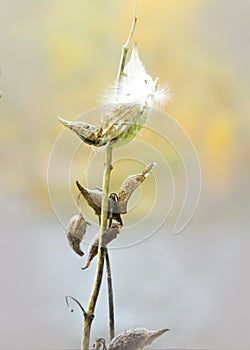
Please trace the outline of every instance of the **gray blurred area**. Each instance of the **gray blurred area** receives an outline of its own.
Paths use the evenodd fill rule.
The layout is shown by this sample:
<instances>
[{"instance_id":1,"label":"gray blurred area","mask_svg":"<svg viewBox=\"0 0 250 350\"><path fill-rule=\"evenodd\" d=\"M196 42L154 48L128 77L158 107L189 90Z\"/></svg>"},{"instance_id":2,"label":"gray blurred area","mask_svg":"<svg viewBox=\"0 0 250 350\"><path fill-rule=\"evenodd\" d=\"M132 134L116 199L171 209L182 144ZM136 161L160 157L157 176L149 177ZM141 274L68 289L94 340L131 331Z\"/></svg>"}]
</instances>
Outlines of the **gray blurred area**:
<instances>
[{"instance_id":1,"label":"gray blurred area","mask_svg":"<svg viewBox=\"0 0 250 350\"><path fill-rule=\"evenodd\" d=\"M159 225L160 215L165 212L165 202L161 196L155 207L159 206L159 216L153 216L147 224L140 215L141 224L135 225L137 214L124 217L125 227L110 250L114 283L117 332L134 327L145 327L149 329L170 328L169 332L154 343L151 349L248 349L250 345L250 305L249 301L250 289L249 181L250 175L249 109L250 75L249 67L250 53L250 6L249 1L210 0L173 2L149 0L146 4L138 0L141 21L138 32L146 63L152 72L160 70L161 76L173 85L174 98L169 111L190 134L200 158L203 182L200 201L194 217L181 234L174 235L171 228L175 217L171 215L152 237L129 248L116 248L138 240ZM1 136L1 197L0 202L1 218L0 253L1 260L0 325L0 349L78 349L80 344L82 328L82 316L78 308L71 314L65 304L65 295L77 297L86 307L91 290L96 260L87 271L81 271L86 255L81 259L68 247L64 227L57 219L49 201L46 177L48 162L52 147L61 130L56 121L58 113L70 119L95 106L98 91L115 77L122 41L127 35L129 18L124 18L134 9L132 0L125 3L108 0L105 6L80 0L66 1L0 0L1 31L0 36L0 89L3 95L0 101ZM65 185L74 198L74 181L85 165L80 163L69 177L71 184L65 183L64 162L70 143L76 141L72 134L68 134L52 179L53 197L60 206L64 225L75 212L73 202L64 199ZM93 325L92 342L97 336L108 339L108 320L106 283L104 279ZM174 169L177 184L182 188L182 181L174 155L168 162ZM94 224L88 231L87 242L91 239L97 228ZM180 105L195 119L185 120ZM159 180L162 187L167 176L163 172ZM165 21L168 11L173 14L172 20ZM183 77L181 68L192 70ZM141 198L137 192L133 204ZM154 186L154 181L149 179L149 188ZM161 150L167 160L168 151ZM150 195L145 200L150 204Z\"/></svg>"},{"instance_id":2,"label":"gray blurred area","mask_svg":"<svg viewBox=\"0 0 250 350\"><path fill-rule=\"evenodd\" d=\"M248 330L250 319L248 310L250 286L249 273L249 238L247 210L238 210L232 202L237 199L237 206L244 208L246 204L238 194L224 202L217 198L216 203L209 206L203 195L196 215L188 227L182 234L175 236L164 227L147 241L132 248L110 250L115 291L117 331L139 326L155 329L168 326L172 330L155 343L155 349L200 348L247 349L250 339ZM51 215L42 217L35 212L28 203L19 198L6 199L2 204L3 212L1 243L1 349L67 349L78 348L81 334L82 318L78 308L72 315L67 309L64 300L65 295L72 295L86 305L94 272L95 261L87 271L80 271L84 262L70 251L63 230ZM106 286L104 281L101 295L97 307L93 331L95 335L108 337ZM141 230L150 230L148 226Z\"/></svg>"}]
</instances>

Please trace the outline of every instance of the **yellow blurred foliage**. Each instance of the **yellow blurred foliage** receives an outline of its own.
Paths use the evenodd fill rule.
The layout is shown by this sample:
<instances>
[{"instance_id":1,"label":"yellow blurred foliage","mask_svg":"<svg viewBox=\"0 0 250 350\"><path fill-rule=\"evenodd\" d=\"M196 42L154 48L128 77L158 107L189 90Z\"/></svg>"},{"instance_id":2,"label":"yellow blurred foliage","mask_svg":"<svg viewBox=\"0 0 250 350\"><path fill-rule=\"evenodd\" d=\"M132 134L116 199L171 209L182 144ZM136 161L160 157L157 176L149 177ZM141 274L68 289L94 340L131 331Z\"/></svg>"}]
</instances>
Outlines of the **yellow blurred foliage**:
<instances>
[{"instance_id":1,"label":"yellow blurred foliage","mask_svg":"<svg viewBox=\"0 0 250 350\"><path fill-rule=\"evenodd\" d=\"M16 22L11 23L10 41L3 46L4 58L4 82L9 98L3 101L3 118L6 126L2 143L6 146L9 142L18 147L23 142L23 157L32 170L32 178L25 182L30 193L37 193L40 198L43 186L39 186L44 177L39 166L46 163L55 138L62 129L57 123L57 116L61 115L67 119L73 119L90 108L96 107L102 90L109 87L116 77L122 46L126 41L131 23L135 2L109 0L104 2L64 1L57 0L47 4L39 2L39 11L28 7L20 14L24 29L20 30ZM190 136L200 155L206 178L219 183L226 179L230 180L230 169L237 160L231 156L231 150L238 147L235 132L244 126L242 106L236 98L241 92L235 83L236 75L230 63L217 51L212 42L205 42L199 32L202 27L202 19L206 17L206 7L210 5L209 0L138 0L138 22L134 38L138 43L141 58L150 74L160 77L162 82L170 84L173 94L172 101L163 109L180 123ZM23 185L26 173L21 167L18 177L11 162L5 176L8 182L7 172L11 172ZM169 148L164 149L164 154L174 166L176 154ZM16 49L20 58L19 67L15 66L13 55ZM160 147L165 147L160 140L153 140ZM28 139L27 124L33 138ZM151 137L145 130L142 137ZM68 144L64 144L62 152L67 149ZM58 180L59 187L64 185ZM246 141L244 148L249 145ZM242 116L240 121L237 116Z\"/></svg>"}]
</instances>

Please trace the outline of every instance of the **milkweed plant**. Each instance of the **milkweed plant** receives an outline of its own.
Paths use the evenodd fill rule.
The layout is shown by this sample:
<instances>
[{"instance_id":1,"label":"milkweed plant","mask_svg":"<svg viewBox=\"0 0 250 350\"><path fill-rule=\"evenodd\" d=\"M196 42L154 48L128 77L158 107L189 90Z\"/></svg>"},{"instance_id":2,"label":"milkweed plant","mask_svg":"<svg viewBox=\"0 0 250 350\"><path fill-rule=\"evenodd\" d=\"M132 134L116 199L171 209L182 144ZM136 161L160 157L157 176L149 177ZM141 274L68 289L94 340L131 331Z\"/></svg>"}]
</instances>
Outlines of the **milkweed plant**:
<instances>
[{"instance_id":1,"label":"milkweed plant","mask_svg":"<svg viewBox=\"0 0 250 350\"><path fill-rule=\"evenodd\" d=\"M71 218L67 228L67 239L70 246L79 257L84 255L81 244L87 229L88 224L80 207L80 201L82 197L93 210L99 223L99 231L89 244L86 262L82 269L87 269L97 255L96 270L92 290L87 307L85 309L78 300L71 296L66 297L67 306L74 301L80 308L83 315L83 328L81 346L81 350L97 349L106 350L132 350L141 349L150 344L169 329L165 328L153 332L144 328L138 328L127 330L115 336L114 303L110 261L108 250L108 244L116 238L122 230L123 226L122 216L127 214L128 202L133 192L138 188L151 172L155 164L154 162L149 163L142 172L128 177L121 182L119 193L109 193L111 172L113 168L112 161L112 154L115 148L131 142L140 132L150 115L152 108L160 107L170 99L169 87L161 88L159 78L153 79L147 72L139 56L137 44L134 44L130 58L127 63L127 57L131 40L134 33L137 21L136 10L135 11L131 28L127 41L123 47L116 81L109 91L105 92L102 101L107 107L100 117L98 125L93 125L80 121L67 121L61 118L58 119L62 124L71 130L86 144L96 148L105 147L105 167L103 175L103 184L101 189L89 189L76 180L76 185L79 192L78 197L78 204L79 212ZM95 344L90 345L91 327L95 316L95 308L99 293L103 276L104 265L106 266L108 291L110 340L95 336Z\"/></svg>"}]
</instances>

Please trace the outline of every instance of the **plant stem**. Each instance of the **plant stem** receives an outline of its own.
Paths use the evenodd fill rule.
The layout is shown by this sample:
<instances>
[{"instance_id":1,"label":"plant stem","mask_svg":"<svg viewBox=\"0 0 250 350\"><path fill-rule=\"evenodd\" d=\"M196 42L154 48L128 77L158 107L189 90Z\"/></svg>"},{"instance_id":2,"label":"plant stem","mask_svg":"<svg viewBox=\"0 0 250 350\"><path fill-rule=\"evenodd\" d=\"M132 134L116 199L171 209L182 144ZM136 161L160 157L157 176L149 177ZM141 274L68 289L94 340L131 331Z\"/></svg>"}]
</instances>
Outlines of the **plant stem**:
<instances>
[{"instance_id":1,"label":"plant stem","mask_svg":"<svg viewBox=\"0 0 250 350\"><path fill-rule=\"evenodd\" d=\"M135 7L134 11L134 15L133 20L128 38L125 44L124 46L123 44L122 50L119 67L117 76L116 85L116 94L118 94L124 73L124 71L127 55L129 49L129 45L132 37L134 33L137 21L137 7Z\"/></svg>"},{"instance_id":2,"label":"plant stem","mask_svg":"<svg viewBox=\"0 0 250 350\"><path fill-rule=\"evenodd\" d=\"M106 264L107 279L108 289L109 314L110 336L110 340L114 339L115 333L114 308L113 289L112 282L111 267L109 257L108 250L106 247L106 252L105 256ZM136 8L135 6L133 19L129 35L125 45L123 45L120 61L117 77L116 84L116 95L118 94L124 73L124 70L126 62L127 54L129 49L129 45L132 37L134 33L137 21L137 6Z\"/></svg>"},{"instance_id":3,"label":"plant stem","mask_svg":"<svg viewBox=\"0 0 250 350\"><path fill-rule=\"evenodd\" d=\"M103 237L107 227L108 215L108 198L110 178L112 167L112 145L108 144L106 147L106 157L105 168L103 178L103 195L102 200L101 223L101 227L98 251L96 272L92 290L87 309L84 315L84 327L83 329L81 349L84 350L89 350L90 336L92 321L93 321L95 308L101 285L103 273L104 259L104 254L106 257L107 270L108 278L108 283L110 322L110 337L113 338L114 334L114 309L112 285L111 272L109 258L107 263L107 253L105 254L106 249L103 243ZM118 93L124 73L124 69L130 41L135 30L137 20L136 13L136 8L135 8L133 20L130 32L127 40L122 49L122 51L116 83L116 93Z\"/></svg>"},{"instance_id":4,"label":"plant stem","mask_svg":"<svg viewBox=\"0 0 250 350\"><path fill-rule=\"evenodd\" d=\"M107 226L108 202L109 185L110 181L110 176L112 168L112 146L108 144L106 148L106 156L105 169L103 179L103 194L102 203L101 222L101 226L99 242L97 261L97 265L95 277L92 292L89 301L84 320L84 326L82 340L82 350L89 350L90 335L92 322L93 321L95 308L101 285L103 273L105 247L103 243L103 236Z\"/></svg>"},{"instance_id":5,"label":"plant stem","mask_svg":"<svg viewBox=\"0 0 250 350\"><path fill-rule=\"evenodd\" d=\"M114 338L115 334L115 329L114 312L114 308L113 289L112 282L111 267L109 257L108 250L106 247L106 252L105 256L106 266L107 278L108 292L109 310L109 316L110 334L110 341Z\"/></svg>"}]
</instances>

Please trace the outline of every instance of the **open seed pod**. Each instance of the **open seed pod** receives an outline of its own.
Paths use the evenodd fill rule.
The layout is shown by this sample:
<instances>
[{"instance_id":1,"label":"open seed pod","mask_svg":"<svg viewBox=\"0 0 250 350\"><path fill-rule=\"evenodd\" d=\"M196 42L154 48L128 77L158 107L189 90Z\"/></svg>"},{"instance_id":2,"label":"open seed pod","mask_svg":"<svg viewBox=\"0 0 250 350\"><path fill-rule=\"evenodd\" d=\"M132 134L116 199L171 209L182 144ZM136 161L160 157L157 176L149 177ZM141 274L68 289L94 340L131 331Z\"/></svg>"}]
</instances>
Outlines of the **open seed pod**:
<instances>
[{"instance_id":1,"label":"open seed pod","mask_svg":"<svg viewBox=\"0 0 250 350\"><path fill-rule=\"evenodd\" d=\"M139 173L140 174L130 175L122 184L120 190L118 194L118 200L121 214L126 214L127 212L127 208L128 202L132 194L135 190L146 178L150 173L150 172L155 164L153 162L146 166L146 167L143 172Z\"/></svg>"},{"instance_id":2,"label":"open seed pod","mask_svg":"<svg viewBox=\"0 0 250 350\"><path fill-rule=\"evenodd\" d=\"M93 209L96 215L99 216L101 215L102 195L102 191L98 190L91 190L87 188L86 188L79 183L79 181L76 181L76 184L80 192L87 202L89 206Z\"/></svg>"},{"instance_id":3,"label":"open seed pod","mask_svg":"<svg viewBox=\"0 0 250 350\"><path fill-rule=\"evenodd\" d=\"M105 103L107 106L105 111L100 118L99 125L94 126L81 121L66 121L59 117L59 121L65 126L75 132L82 141L89 145L100 147L110 143L115 146L120 146L129 142L135 138L142 129L150 114L152 107L160 105L169 99L168 89L159 89L159 78L153 79L147 72L139 56L137 45L134 45L129 62L125 65L119 84L118 89L113 89L104 97Z\"/></svg>"},{"instance_id":4,"label":"open seed pod","mask_svg":"<svg viewBox=\"0 0 250 350\"><path fill-rule=\"evenodd\" d=\"M92 261L97 254L98 252L99 243L100 233L97 233L90 243L88 251L88 255L87 260L85 266L82 267L82 269L85 269L89 267ZM115 239L120 232L121 228L121 226L117 223L112 223L111 227L110 228L105 230L103 237L103 247L106 247L111 241Z\"/></svg>"},{"instance_id":5,"label":"open seed pod","mask_svg":"<svg viewBox=\"0 0 250 350\"><path fill-rule=\"evenodd\" d=\"M78 255L82 256L85 254L84 253L81 248L80 245L86 232L86 226L87 224L82 214L80 213L78 214L73 216L70 221L67 230L67 238L68 242L71 247Z\"/></svg>"},{"instance_id":6,"label":"open seed pod","mask_svg":"<svg viewBox=\"0 0 250 350\"><path fill-rule=\"evenodd\" d=\"M152 162L145 167L145 169L141 173L129 176L122 184L118 194L114 193L109 193L108 208L108 212L109 228L113 220L117 221L122 227L123 225L121 214L127 214L127 208L128 202L132 194L136 189L140 185L141 185L146 178L150 173L155 163ZM94 211L99 218L99 224L100 220L102 201L102 190L91 190L81 185L79 181L76 181L76 184L80 192L85 199L89 205Z\"/></svg>"}]
</instances>

